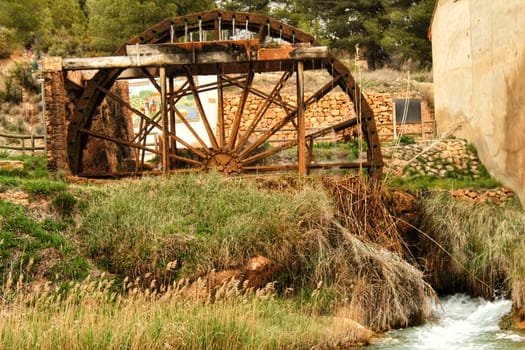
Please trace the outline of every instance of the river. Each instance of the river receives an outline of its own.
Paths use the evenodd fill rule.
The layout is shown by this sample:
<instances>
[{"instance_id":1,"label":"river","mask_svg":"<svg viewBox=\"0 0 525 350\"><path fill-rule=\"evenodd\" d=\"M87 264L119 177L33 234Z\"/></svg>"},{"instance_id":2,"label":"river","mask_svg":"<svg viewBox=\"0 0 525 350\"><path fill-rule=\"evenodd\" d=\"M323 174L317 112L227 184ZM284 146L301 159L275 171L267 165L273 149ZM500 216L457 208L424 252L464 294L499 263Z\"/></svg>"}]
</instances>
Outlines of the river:
<instances>
[{"instance_id":1,"label":"river","mask_svg":"<svg viewBox=\"0 0 525 350\"><path fill-rule=\"evenodd\" d=\"M387 338L374 345L366 347L366 349L411 350L446 350L458 349L465 350L476 350L491 349L504 350L525 349L525 332L509 331L501 330L498 325L499 319L510 311L512 304L510 300L505 299L490 301L479 298L471 298L463 293L441 298L441 305L435 305L435 320L422 326L393 331L387 334Z\"/></svg>"}]
</instances>

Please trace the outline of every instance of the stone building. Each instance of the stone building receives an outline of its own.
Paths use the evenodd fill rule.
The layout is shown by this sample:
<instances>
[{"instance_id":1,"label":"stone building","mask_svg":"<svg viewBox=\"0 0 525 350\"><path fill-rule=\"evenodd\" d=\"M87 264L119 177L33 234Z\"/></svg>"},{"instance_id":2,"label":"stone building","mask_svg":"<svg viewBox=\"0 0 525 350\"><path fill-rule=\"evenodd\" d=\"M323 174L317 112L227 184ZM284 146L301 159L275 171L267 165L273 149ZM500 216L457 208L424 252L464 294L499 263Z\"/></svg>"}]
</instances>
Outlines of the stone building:
<instances>
[{"instance_id":1,"label":"stone building","mask_svg":"<svg viewBox=\"0 0 525 350\"><path fill-rule=\"evenodd\" d=\"M450 133L461 138L465 138L478 148L480 158L492 175L517 192L522 202L525 203L525 99L525 25L525 0L438 0L436 6L431 27L431 35L433 55L435 114L439 135Z\"/></svg>"}]
</instances>

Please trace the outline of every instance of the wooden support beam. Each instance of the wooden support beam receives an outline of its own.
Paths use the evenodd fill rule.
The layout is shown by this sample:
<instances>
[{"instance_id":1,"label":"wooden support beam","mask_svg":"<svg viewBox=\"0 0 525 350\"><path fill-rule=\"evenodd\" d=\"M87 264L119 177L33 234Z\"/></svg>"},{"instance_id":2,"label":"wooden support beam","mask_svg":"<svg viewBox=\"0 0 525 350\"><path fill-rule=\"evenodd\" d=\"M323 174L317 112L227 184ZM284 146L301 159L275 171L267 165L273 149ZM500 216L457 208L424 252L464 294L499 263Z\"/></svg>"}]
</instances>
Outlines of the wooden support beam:
<instances>
[{"instance_id":1,"label":"wooden support beam","mask_svg":"<svg viewBox=\"0 0 525 350\"><path fill-rule=\"evenodd\" d=\"M222 75L217 75L217 91L218 103L217 107L218 121L217 120L218 128L219 146L221 150L224 150L226 137L225 134L224 106L223 97L224 99L223 90L223 80Z\"/></svg>"},{"instance_id":2,"label":"wooden support beam","mask_svg":"<svg viewBox=\"0 0 525 350\"><path fill-rule=\"evenodd\" d=\"M307 174L306 159L306 144L305 133L304 102L304 67L302 61L297 61L297 85L296 83L297 90L297 121L298 157L299 173L303 175Z\"/></svg>"},{"instance_id":3,"label":"wooden support beam","mask_svg":"<svg viewBox=\"0 0 525 350\"><path fill-rule=\"evenodd\" d=\"M259 54L254 54L252 47L243 45L247 41L241 41L235 50L228 46L222 46L214 42L212 46L208 47L203 43L194 43L202 45L199 50L190 50L174 53L157 53L159 47L176 47L183 44L157 45L142 45L141 48L148 48L153 53L149 54L141 54L141 51L130 49L135 47L135 45L128 45L128 52L129 56L115 56L80 58L63 58L61 67L65 70L83 70L117 68L121 68L175 66L181 67L192 64L240 63L240 62L263 61L297 60L306 59L325 59L328 55L328 49L324 47L296 48L286 45L281 48L269 49L265 49L263 57L259 57Z\"/></svg>"},{"instance_id":4,"label":"wooden support beam","mask_svg":"<svg viewBox=\"0 0 525 350\"><path fill-rule=\"evenodd\" d=\"M162 149L162 158L163 172L167 176L170 168L169 149L169 122L167 104L167 90L166 67L160 67L160 78L161 98L160 107L161 111L162 127L162 138L163 142Z\"/></svg>"},{"instance_id":5,"label":"wooden support beam","mask_svg":"<svg viewBox=\"0 0 525 350\"><path fill-rule=\"evenodd\" d=\"M169 116L169 120L170 128L169 126L170 135L176 136L176 117L174 109L172 104L173 100L170 98L168 98ZM174 89L174 78L170 76L169 81L169 87L168 94L170 97L172 93L173 95ZM176 150L177 146L176 141L172 141L174 142L170 142L170 153L176 154Z\"/></svg>"}]
</instances>

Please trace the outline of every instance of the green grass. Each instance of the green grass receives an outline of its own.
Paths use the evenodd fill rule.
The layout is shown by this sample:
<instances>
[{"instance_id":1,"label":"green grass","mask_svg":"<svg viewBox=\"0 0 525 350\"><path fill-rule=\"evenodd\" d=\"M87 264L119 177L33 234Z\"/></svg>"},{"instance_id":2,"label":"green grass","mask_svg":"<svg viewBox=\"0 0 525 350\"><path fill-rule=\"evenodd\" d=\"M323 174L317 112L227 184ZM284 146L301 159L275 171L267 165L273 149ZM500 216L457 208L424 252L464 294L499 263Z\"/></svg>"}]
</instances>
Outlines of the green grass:
<instances>
[{"instance_id":1,"label":"green grass","mask_svg":"<svg viewBox=\"0 0 525 350\"><path fill-rule=\"evenodd\" d=\"M444 178L433 176L426 176L414 175L416 176L400 177L395 177L390 180L389 185L394 188L399 188L409 190L436 189L447 189L452 190L464 188L481 189L488 189L500 187L502 186L501 182L487 175L479 178L466 177L462 178L456 178L450 177Z\"/></svg>"},{"instance_id":2,"label":"green grass","mask_svg":"<svg viewBox=\"0 0 525 350\"><path fill-rule=\"evenodd\" d=\"M250 258L261 255L271 260L276 271L270 275L281 291L291 288L298 293L302 290L314 290L320 281L323 285L322 301L316 310L329 313L351 300L354 305L372 305L383 314L381 318L375 317L375 313L360 313L362 324L379 329L416 322L427 312L426 304L429 291L423 282L421 273L392 254L367 246L336 222L334 203L319 181L301 182L300 177L295 179L297 187L293 190L277 191L268 189L254 180L247 178L226 178L218 174L173 175L170 179L150 178L122 181L107 187L106 194L92 202L79 225L76 238L84 244L89 256L100 268L123 278L127 276L133 279L148 275L149 279L142 282L147 286L153 278L162 286L184 277L194 280L211 272L235 269L243 270ZM355 292L354 287L365 288L373 284L373 296L362 290ZM417 307L416 311L399 310L399 306ZM392 268L405 272L392 275Z\"/></svg>"},{"instance_id":3,"label":"green grass","mask_svg":"<svg viewBox=\"0 0 525 350\"><path fill-rule=\"evenodd\" d=\"M4 283L10 271L15 276L23 275L25 280L30 280L35 276L40 278L45 277L51 280L83 279L88 273L88 262L76 252L74 244L66 236L67 224L47 219L36 221L27 214L22 206L0 200L0 281ZM43 252L52 252L53 259L57 259L50 266L48 261L42 261L49 258L48 254ZM41 263L49 265L49 269L42 269L38 272ZM28 269L31 260L34 265L35 269ZM40 273L44 275L38 277Z\"/></svg>"},{"instance_id":4,"label":"green grass","mask_svg":"<svg viewBox=\"0 0 525 350\"><path fill-rule=\"evenodd\" d=\"M75 244L68 237L69 226L72 222L67 223L45 214L43 218L37 218L42 214L36 214L20 205L10 202L0 200L0 281L4 283L10 274L14 279L21 275L24 280L29 281L35 278L44 278L54 281L62 281L83 279L87 274L90 268L86 259L77 252ZM5 153L1 153L0 158L24 161L24 166L23 170L0 171L0 191L12 190L17 191L22 191L29 194L28 203L41 199L49 200L62 218L72 217L76 206L76 198L68 192L68 187L66 183L49 179L46 167L46 161L45 157L11 156ZM45 204L41 207L37 206L35 210L45 211Z\"/></svg>"},{"instance_id":5,"label":"green grass","mask_svg":"<svg viewBox=\"0 0 525 350\"><path fill-rule=\"evenodd\" d=\"M5 153L0 154L0 159L18 160L24 162L24 168L20 170L0 170L0 190L19 188L33 195L42 196L48 196L62 192L67 188L67 184L63 182L50 179L46 167L46 159L43 157L17 156L10 156Z\"/></svg>"}]
</instances>

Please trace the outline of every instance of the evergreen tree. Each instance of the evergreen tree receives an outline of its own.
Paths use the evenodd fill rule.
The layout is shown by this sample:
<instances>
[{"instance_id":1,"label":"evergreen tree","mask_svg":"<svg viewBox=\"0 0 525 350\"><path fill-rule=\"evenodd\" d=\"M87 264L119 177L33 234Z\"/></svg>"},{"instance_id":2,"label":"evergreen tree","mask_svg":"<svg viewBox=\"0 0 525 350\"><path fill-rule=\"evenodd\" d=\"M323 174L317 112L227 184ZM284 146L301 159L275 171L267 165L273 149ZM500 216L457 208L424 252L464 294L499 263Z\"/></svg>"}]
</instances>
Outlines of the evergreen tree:
<instances>
[{"instance_id":1,"label":"evergreen tree","mask_svg":"<svg viewBox=\"0 0 525 350\"><path fill-rule=\"evenodd\" d=\"M268 13L269 11L270 0L218 0L218 7L226 10L235 11L247 12L258 13Z\"/></svg>"},{"instance_id":2,"label":"evergreen tree","mask_svg":"<svg viewBox=\"0 0 525 350\"><path fill-rule=\"evenodd\" d=\"M37 49L46 52L51 55L58 56L66 56L70 55L79 56L83 55L89 45L89 41L87 37L87 19L78 0L46 0L42 17L41 28L38 34L38 38L35 43Z\"/></svg>"},{"instance_id":3,"label":"evergreen tree","mask_svg":"<svg viewBox=\"0 0 525 350\"><path fill-rule=\"evenodd\" d=\"M431 61L431 44L426 38L435 0L344 0L332 2L328 1L324 11L327 29L331 38L333 48L355 52L356 45L363 49L370 68L373 69L378 65L395 58L397 65L409 59L427 66Z\"/></svg>"},{"instance_id":4,"label":"evergreen tree","mask_svg":"<svg viewBox=\"0 0 525 350\"><path fill-rule=\"evenodd\" d=\"M326 29L324 11L322 1L314 0L283 0L274 2L274 7L271 11L271 15L282 20L288 24L298 28L313 35L318 40L328 45L328 34Z\"/></svg>"},{"instance_id":5,"label":"evergreen tree","mask_svg":"<svg viewBox=\"0 0 525 350\"><path fill-rule=\"evenodd\" d=\"M0 3L0 28L5 28L16 42L25 46L31 46L40 28L40 22L42 9L44 8L42 1L36 0L2 0Z\"/></svg>"},{"instance_id":6,"label":"evergreen tree","mask_svg":"<svg viewBox=\"0 0 525 350\"><path fill-rule=\"evenodd\" d=\"M153 25L167 18L176 17L180 15L208 10L214 8L214 1L196 1L182 0L174 2L169 0L86 0L86 5L89 17L89 33L92 39L92 48L100 54L110 54L116 50L121 45L131 38L141 33Z\"/></svg>"},{"instance_id":7,"label":"evergreen tree","mask_svg":"<svg viewBox=\"0 0 525 350\"><path fill-rule=\"evenodd\" d=\"M423 66L430 66L432 61L431 43L428 38L428 32L433 11L435 4L435 0L420 0L420 1L408 3L405 8L393 7L389 14L390 24L383 34L380 44L394 58L402 62L409 60L418 63Z\"/></svg>"},{"instance_id":8,"label":"evergreen tree","mask_svg":"<svg viewBox=\"0 0 525 350\"><path fill-rule=\"evenodd\" d=\"M177 7L177 16L181 16L190 14L194 13L207 11L215 8L216 4L216 0L201 0L197 1L193 0L176 0L175 3Z\"/></svg>"},{"instance_id":9,"label":"evergreen tree","mask_svg":"<svg viewBox=\"0 0 525 350\"><path fill-rule=\"evenodd\" d=\"M88 28L90 36L92 40L92 49L101 54L111 54L121 45L131 38L141 33L150 27L166 18L177 16L177 9L174 3L165 4L168 1L151 0L147 1L131 0L87 0L86 2L89 18Z\"/></svg>"}]
</instances>

